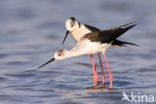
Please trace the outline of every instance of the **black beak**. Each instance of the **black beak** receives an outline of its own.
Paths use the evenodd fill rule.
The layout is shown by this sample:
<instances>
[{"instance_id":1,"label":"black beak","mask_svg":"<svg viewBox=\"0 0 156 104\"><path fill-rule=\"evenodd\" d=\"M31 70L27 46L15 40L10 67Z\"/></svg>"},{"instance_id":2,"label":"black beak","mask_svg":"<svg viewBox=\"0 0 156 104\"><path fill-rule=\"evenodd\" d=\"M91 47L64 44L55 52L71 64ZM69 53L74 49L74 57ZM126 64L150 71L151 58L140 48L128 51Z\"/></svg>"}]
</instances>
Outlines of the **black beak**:
<instances>
[{"instance_id":1,"label":"black beak","mask_svg":"<svg viewBox=\"0 0 156 104\"><path fill-rule=\"evenodd\" d=\"M63 45L68 35L69 31L67 31L63 41L62 44Z\"/></svg>"},{"instance_id":2,"label":"black beak","mask_svg":"<svg viewBox=\"0 0 156 104\"><path fill-rule=\"evenodd\" d=\"M52 58L52 59L42 65L37 68L38 69L42 68L44 66L53 61L55 61L55 58Z\"/></svg>"}]
</instances>

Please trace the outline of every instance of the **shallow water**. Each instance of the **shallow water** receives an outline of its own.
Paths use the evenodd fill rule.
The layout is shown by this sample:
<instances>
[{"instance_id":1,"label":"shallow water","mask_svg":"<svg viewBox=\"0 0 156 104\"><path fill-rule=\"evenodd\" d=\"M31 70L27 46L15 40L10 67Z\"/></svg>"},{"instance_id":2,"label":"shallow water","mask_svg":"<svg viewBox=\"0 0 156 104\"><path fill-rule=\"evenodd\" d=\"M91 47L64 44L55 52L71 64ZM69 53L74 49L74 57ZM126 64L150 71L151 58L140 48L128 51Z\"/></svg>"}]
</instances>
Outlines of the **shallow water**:
<instances>
[{"instance_id":1,"label":"shallow water","mask_svg":"<svg viewBox=\"0 0 156 104\"><path fill-rule=\"evenodd\" d=\"M0 101L1 104L114 104L121 103L122 94L123 90L125 92L130 96L131 92L147 95L152 95L156 96L156 54L156 50L155 46L156 42L156 13L155 0L146 1L138 0L132 0L128 1L120 0L116 1L110 0L101 0L97 1L93 0L80 1L66 0L62 1L56 0L35 0L31 1L25 0L0 0L0 57ZM64 25L67 18L72 16L76 17L80 22L98 27L102 29L105 29L135 21L138 25L121 37L120 39L135 43L140 45L140 47L134 47L132 46L120 49L111 49L107 51L107 56L114 79L114 90L98 89L85 89L93 85L93 75L91 63L89 56L84 56L73 58L67 60L54 62L39 70L34 69L53 57L53 53L60 48L62 41L66 31ZM69 36L63 47L69 49L71 48L76 44ZM98 62L96 61L96 66L100 76L102 80L102 76ZM106 86L109 86L109 79L108 72L105 70L107 75ZM94 59L98 60L96 54ZM125 101L123 103L129 103L131 102ZM100 84L103 82L100 79ZM105 63L104 65L106 70L106 67Z\"/></svg>"}]
</instances>

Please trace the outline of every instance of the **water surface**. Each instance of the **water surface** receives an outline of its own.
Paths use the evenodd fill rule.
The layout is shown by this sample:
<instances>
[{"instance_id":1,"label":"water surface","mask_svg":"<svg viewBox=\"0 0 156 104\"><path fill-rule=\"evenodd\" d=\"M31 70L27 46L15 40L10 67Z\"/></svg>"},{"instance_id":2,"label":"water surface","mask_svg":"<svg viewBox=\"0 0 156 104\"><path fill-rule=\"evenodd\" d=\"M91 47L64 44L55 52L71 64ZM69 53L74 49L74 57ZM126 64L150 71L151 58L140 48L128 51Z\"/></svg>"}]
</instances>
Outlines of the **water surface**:
<instances>
[{"instance_id":1,"label":"water surface","mask_svg":"<svg viewBox=\"0 0 156 104\"><path fill-rule=\"evenodd\" d=\"M156 50L155 46L156 32L155 28L156 26L156 13L155 0L146 1L138 0L132 0L128 1L120 0L116 1L110 0L101 0L97 1L93 0L80 1L66 0L62 1L56 0L35 0L31 1L25 0L0 0L0 57L0 103L3 104L114 104L121 103L122 93L124 90L129 96L133 91L135 94L139 93L147 95L152 95L156 96L156 67ZM105 29L125 24L129 22L135 21L138 25L121 37L119 38L122 40L133 42L140 45L140 47L134 47L132 46L120 49L111 49L107 51L107 56L114 79L114 86L115 90L108 91L103 89L99 89L95 90L86 88L93 85L93 75L90 57L86 55L84 56L73 58L67 60L54 62L39 70L34 69L54 56L53 54L60 46L66 31L64 25L67 18L72 16L76 17L81 23L83 23L99 27L101 29ZM69 36L63 47L69 49L71 48L76 44ZM95 55L96 65L98 71L101 79L102 79L101 71L98 62L97 55ZM106 69L106 65L104 64L106 74L106 86L109 86L109 79L108 72ZM130 103L124 100L123 104ZM102 81L100 80L100 85Z\"/></svg>"}]
</instances>

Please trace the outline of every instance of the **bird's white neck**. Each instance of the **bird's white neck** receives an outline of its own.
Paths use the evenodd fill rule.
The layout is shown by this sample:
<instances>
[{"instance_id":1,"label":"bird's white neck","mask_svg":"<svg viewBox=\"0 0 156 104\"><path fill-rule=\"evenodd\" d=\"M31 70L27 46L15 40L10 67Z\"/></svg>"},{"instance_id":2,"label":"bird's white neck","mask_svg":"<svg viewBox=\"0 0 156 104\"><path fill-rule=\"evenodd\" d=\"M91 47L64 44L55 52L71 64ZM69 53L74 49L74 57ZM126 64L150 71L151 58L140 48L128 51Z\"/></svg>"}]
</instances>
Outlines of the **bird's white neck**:
<instances>
[{"instance_id":1,"label":"bird's white neck","mask_svg":"<svg viewBox=\"0 0 156 104\"><path fill-rule=\"evenodd\" d=\"M80 24L80 27L78 27L73 31L71 33L72 36L77 43L85 34L92 32L86 28L83 24Z\"/></svg>"},{"instance_id":2,"label":"bird's white neck","mask_svg":"<svg viewBox=\"0 0 156 104\"><path fill-rule=\"evenodd\" d=\"M68 52L66 56L65 55L64 59L68 59L69 58L78 56L86 54L78 50L75 50L71 49L73 50L68 50Z\"/></svg>"}]
</instances>

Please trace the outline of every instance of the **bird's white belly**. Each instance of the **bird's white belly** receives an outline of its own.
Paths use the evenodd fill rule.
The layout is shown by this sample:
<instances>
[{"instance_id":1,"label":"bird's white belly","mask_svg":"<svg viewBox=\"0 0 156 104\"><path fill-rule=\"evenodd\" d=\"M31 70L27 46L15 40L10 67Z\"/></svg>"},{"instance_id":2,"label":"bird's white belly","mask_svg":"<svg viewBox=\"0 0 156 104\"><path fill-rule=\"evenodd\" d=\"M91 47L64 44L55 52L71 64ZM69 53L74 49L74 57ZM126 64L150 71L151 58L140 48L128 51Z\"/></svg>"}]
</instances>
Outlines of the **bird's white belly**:
<instances>
[{"instance_id":1,"label":"bird's white belly","mask_svg":"<svg viewBox=\"0 0 156 104\"><path fill-rule=\"evenodd\" d=\"M90 42L90 41L86 43L88 44L83 47L85 48L81 50L83 54L84 51L84 54L95 54L101 52L105 52L107 49L108 48L112 45L111 44L103 43L105 44L100 44L100 42Z\"/></svg>"}]
</instances>

